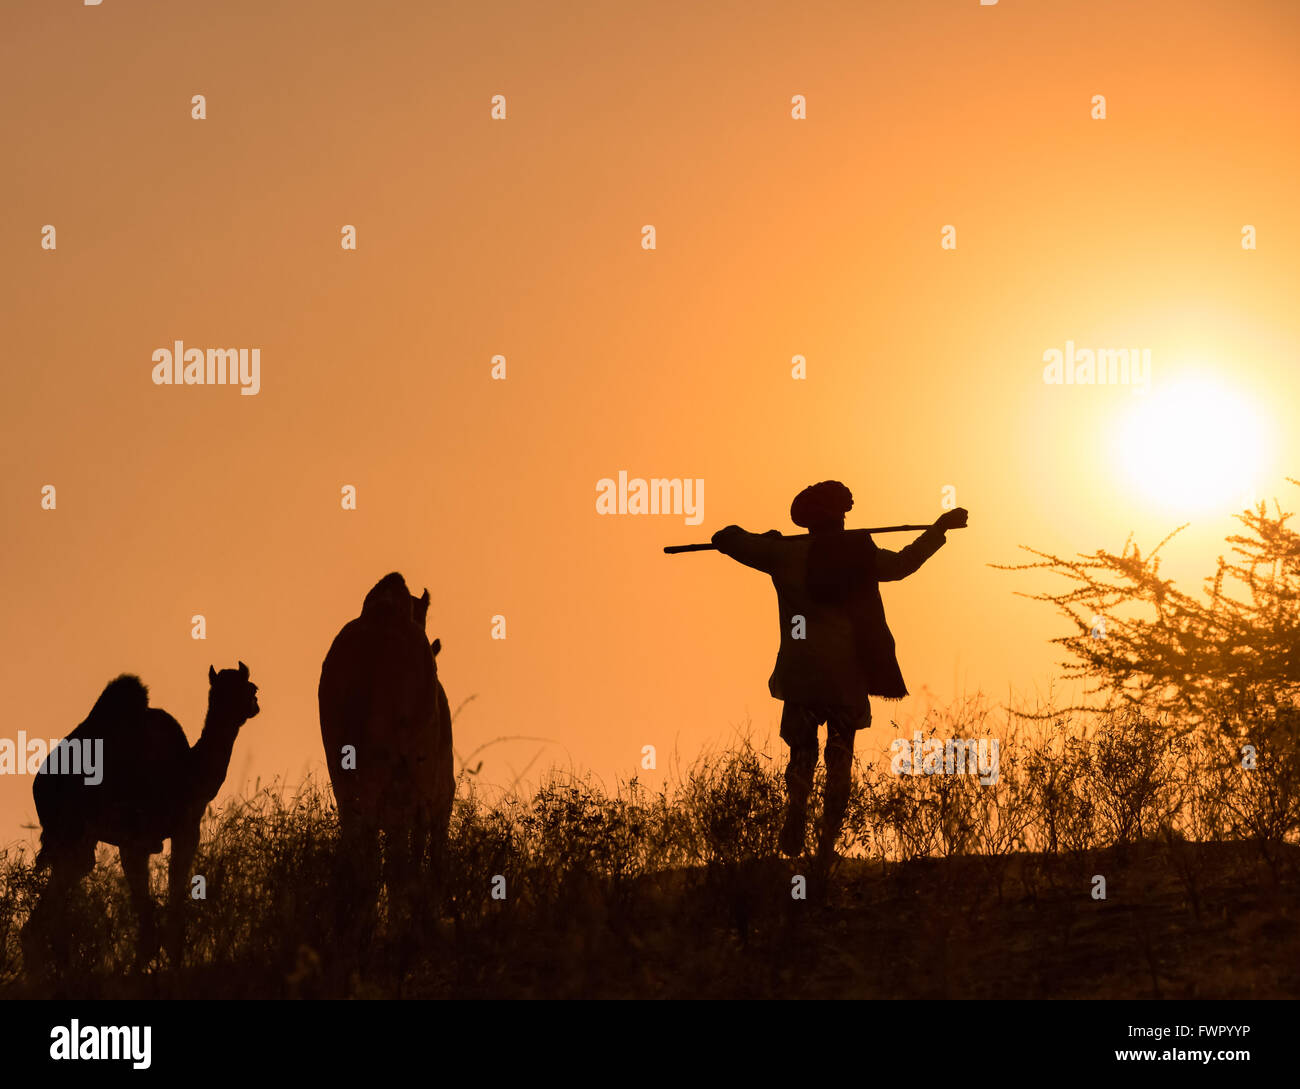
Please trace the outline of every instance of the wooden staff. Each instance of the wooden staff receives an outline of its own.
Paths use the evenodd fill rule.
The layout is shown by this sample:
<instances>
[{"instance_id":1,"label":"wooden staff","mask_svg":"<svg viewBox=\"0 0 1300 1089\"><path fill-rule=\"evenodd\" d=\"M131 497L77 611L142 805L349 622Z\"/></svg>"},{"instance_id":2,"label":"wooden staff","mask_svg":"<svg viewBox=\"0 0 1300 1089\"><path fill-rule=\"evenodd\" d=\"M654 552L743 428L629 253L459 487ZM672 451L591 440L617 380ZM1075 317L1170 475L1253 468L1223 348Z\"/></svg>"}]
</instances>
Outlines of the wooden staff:
<instances>
[{"instance_id":1,"label":"wooden staff","mask_svg":"<svg viewBox=\"0 0 1300 1089\"><path fill-rule=\"evenodd\" d=\"M846 533L861 534L872 534L911 531L923 531L934 527L932 523L915 525L911 524L853 529L842 531ZM716 546L712 543L700 543L683 545L667 546L662 550L667 554L675 554L716 550ZM801 534L778 535L783 539L792 539L808 537L812 534L805 533ZM947 529L966 528L963 526L954 526Z\"/></svg>"}]
</instances>

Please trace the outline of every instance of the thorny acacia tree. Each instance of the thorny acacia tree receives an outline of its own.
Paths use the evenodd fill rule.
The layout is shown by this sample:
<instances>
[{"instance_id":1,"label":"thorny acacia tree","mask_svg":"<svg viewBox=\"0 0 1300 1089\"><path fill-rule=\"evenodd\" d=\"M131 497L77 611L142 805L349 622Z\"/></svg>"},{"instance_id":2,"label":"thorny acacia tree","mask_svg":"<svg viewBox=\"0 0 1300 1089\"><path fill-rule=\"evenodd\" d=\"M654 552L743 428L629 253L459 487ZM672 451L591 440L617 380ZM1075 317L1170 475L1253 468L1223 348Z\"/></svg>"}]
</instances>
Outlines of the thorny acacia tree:
<instances>
[{"instance_id":1,"label":"thorny acacia tree","mask_svg":"<svg viewBox=\"0 0 1300 1089\"><path fill-rule=\"evenodd\" d=\"M1300 534L1286 525L1291 516L1274 500L1276 515L1269 515L1264 504L1236 516L1246 531L1226 538L1232 554L1219 557L1215 574L1206 578L1203 596L1185 594L1159 575L1160 550L1179 530L1173 532L1144 557L1130 537L1119 555L1105 550L1071 560L1022 546L1040 560L1020 565L991 565L1006 570L1048 569L1069 579L1072 585L1062 592L1021 595L1055 604L1074 624L1077 633L1052 640L1067 649L1072 659L1062 663L1066 676L1094 680L1089 695L1102 694L1108 707L1128 705L1191 728L1201 723L1226 728L1258 713L1270 718L1294 704L1300 692ZM1103 617L1104 630L1094 623Z\"/></svg>"}]
</instances>

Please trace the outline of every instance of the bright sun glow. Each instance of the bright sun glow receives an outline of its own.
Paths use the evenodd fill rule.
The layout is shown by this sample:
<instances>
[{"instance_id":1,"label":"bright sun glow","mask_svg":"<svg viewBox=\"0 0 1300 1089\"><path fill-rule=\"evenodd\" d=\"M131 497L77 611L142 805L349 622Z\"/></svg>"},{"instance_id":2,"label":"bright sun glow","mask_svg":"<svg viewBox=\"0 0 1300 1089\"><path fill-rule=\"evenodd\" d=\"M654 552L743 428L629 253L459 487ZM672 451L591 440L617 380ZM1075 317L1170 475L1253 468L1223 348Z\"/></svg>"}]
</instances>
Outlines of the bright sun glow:
<instances>
[{"instance_id":1,"label":"bright sun glow","mask_svg":"<svg viewBox=\"0 0 1300 1089\"><path fill-rule=\"evenodd\" d=\"M1159 504L1162 508L1187 512L1217 509L1234 512L1253 504L1255 491L1264 487L1260 475L1265 466L1266 422L1264 414L1245 397L1213 379L1189 378L1164 386L1158 384L1137 397L1121 424L1115 449L1122 474L1129 479L1145 499Z\"/></svg>"}]
</instances>

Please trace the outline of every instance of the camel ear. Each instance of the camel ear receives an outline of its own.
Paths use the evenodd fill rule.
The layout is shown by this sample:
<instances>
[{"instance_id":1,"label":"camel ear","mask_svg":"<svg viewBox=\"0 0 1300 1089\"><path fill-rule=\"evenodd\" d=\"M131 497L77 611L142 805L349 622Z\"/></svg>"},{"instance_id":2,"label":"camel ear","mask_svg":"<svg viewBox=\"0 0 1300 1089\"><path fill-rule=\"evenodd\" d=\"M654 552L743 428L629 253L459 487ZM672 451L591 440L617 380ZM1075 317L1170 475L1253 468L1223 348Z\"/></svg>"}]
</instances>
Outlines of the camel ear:
<instances>
[{"instance_id":1,"label":"camel ear","mask_svg":"<svg viewBox=\"0 0 1300 1089\"><path fill-rule=\"evenodd\" d=\"M426 587L420 600L422 605L426 607L430 604L430 592Z\"/></svg>"},{"instance_id":2,"label":"camel ear","mask_svg":"<svg viewBox=\"0 0 1300 1089\"><path fill-rule=\"evenodd\" d=\"M435 638L431 645L432 654L436 657L441 649L441 643L440 638Z\"/></svg>"},{"instance_id":3,"label":"camel ear","mask_svg":"<svg viewBox=\"0 0 1300 1089\"><path fill-rule=\"evenodd\" d=\"M247 679L249 675L249 669L241 660L238 665L241 678Z\"/></svg>"},{"instance_id":4,"label":"camel ear","mask_svg":"<svg viewBox=\"0 0 1300 1089\"><path fill-rule=\"evenodd\" d=\"M215 683L217 675L214 667L210 665L209 674L209 679L210 683Z\"/></svg>"}]
</instances>

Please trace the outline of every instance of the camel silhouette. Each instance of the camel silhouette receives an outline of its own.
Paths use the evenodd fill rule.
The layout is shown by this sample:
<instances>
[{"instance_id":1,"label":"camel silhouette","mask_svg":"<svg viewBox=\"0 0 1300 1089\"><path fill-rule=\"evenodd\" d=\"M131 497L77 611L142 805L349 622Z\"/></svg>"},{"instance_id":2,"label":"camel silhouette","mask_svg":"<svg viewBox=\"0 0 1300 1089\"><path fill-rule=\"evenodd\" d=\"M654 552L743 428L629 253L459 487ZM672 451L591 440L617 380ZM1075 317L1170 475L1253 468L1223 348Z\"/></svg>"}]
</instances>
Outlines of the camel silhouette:
<instances>
[{"instance_id":1,"label":"camel silhouette","mask_svg":"<svg viewBox=\"0 0 1300 1089\"><path fill-rule=\"evenodd\" d=\"M318 691L321 734L338 809L345 867L342 905L360 927L368 924L382 878L390 892L390 904L413 893L411 882L426 860L437 868L443 858L454 790L450 710L435 664L441 641L426 642L425 626L429 604L428 589L418 598L410 594L402 575L393 573L380 580L365 597L360 616L347 623L335 638L323 663Z\"/></svg>"},{"instance_id":2,"label":"camel silhouette","mask_svg":"<svg viewBox=\"0 0 1300 1089\"><path fill-rule=\"evenodd\" d=\"M164 839L170 839L168 953L174 966L182 962L184 942L184 906L203 813L224 782L239 729L259 712L256 686L250 681L248 667L240 661L237 669L209 670L208 708L201 736L191 747L178 721L162 709L148 706L148 690L137 676L123 674L108 684L85 720L68 736L68 742L102 741L103 780L93 785L80 776L49 773L50 757L34 780L33 795L42 831L36 866L52 871L44 891L32 913L27 936L53 949L59 943L50 926L80 881L93 867L98 842L116 845L139 923L138 968L144 968L158 950L156 907L149 890L149 855L162 851Z\"/></svg>"}]
</instances>

